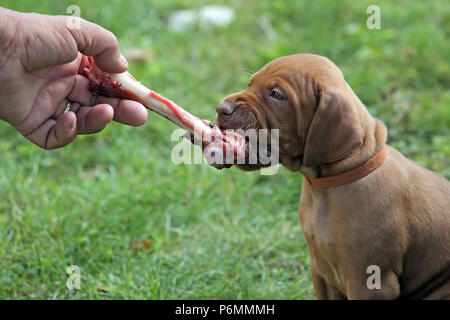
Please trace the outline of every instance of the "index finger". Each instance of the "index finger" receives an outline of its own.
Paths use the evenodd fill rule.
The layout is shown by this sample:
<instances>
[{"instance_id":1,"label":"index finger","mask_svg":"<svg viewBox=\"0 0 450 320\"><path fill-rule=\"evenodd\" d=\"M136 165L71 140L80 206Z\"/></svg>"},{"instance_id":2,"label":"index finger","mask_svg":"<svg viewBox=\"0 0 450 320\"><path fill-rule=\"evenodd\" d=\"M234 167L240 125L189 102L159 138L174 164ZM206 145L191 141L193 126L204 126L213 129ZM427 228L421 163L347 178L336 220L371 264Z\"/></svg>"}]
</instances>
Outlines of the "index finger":
<instances>
[{"instance_id":1,"label":"index finger","mask_svg":"<svg viewBox=\"0 0 450 320\"><path fill-rule=\"evenodd\" d=\"M98 66L104 71L114 73L120 73L126 71L128 67L126 60L121 55L117 38L114 34L98 25L80 18L80 21L79 27L75 28L67 27L68 32L69 31L76 43L78 51L88 56L93 56Z\"/></svg>"}]
</instances>

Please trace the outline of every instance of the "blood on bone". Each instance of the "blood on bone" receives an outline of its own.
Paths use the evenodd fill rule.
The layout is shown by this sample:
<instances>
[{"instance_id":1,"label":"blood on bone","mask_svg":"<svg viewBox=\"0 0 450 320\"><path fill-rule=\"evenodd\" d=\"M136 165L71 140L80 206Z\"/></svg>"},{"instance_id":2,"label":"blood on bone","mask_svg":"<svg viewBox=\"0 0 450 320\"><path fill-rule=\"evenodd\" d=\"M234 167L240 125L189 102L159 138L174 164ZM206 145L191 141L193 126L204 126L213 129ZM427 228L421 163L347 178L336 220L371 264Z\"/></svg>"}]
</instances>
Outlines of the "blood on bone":
<instances>
[{"instance_id":1,"label":"blood on bone","mask_svg":"<svg viewBox=\"0 0 450 320\"><path fill-rule=\"evenodd\" d=\"M129 72L128 75L132 80L137 82L137 81Z\"/></svg>"},{"instance_id":2,"label":"blood on bone","mask_svg":"<svg viewBox=\"0 0 450 320\"><path fill-rule=\"evenodd\" d=\"M161 102L167 106L180 121L193 130L195 130L194 129L191 124L186 121L182 118L177 109L169 100L165 98L153 91L150 91L149 96Z\"/></svg>"}]
</instances>

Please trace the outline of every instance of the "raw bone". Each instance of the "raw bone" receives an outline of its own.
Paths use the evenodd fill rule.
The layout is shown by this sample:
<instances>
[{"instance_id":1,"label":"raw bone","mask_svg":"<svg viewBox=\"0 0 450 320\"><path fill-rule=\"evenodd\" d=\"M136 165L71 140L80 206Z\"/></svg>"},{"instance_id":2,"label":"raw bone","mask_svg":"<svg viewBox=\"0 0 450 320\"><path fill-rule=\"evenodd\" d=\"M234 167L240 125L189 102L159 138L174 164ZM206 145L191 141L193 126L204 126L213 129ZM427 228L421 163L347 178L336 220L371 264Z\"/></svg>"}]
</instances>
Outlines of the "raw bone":
<instances>
[{"instance_id":1,"label":"raw bone","mask_svg":"<svg viewBox=\"0 0 450 320\"><path fill-rule=\"evenodd\" d=\"M101 71L92 58L93 57L89 57L90 65L84 70L90 81L89 86L90 91L94 93L109 97L128 99L137 101L141 103L147 108L165 117L178 126L188 131L197 141L201 141L204 149L203 153L208 163L219 169L230 166L238 160L242 160L247 158L249 153L249 146L244 137L232 131L222 131L216 126L209 126L200 119L194 116L173 102L167 99L155 92L147 88L135 79L130 73L126 72L118 74L113 74Z\"/></svg>"}]
</instances>

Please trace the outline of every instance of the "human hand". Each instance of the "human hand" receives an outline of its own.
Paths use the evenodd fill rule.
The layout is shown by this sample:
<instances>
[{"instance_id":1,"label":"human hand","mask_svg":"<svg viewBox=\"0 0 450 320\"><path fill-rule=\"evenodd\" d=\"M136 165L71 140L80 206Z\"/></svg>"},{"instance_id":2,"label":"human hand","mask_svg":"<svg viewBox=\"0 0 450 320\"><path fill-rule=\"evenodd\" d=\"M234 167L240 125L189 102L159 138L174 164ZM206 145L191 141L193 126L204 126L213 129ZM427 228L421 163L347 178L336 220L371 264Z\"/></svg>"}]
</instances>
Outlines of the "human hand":
<instances>
[{"instance_id":1,"label":"human hand","mask_svg":"<svg viewBox=\"0 0 450 320\"><path fill-rule=\"evenodd\" d=\"M62 147L73 141L77 134L89 134L101 131L107 124L113 120L126 124L136 126L144 124L147 119L147 111L140 103L129 100L108 98L91 94L88 89L88 80L83 74L83 70L87 63L87 56L93 56L98 66L105 71L113 73L125 72L128 64L121 57L116 37L110 32L92 23L80 19L80 28L68 28L67 17L61 16L49 16L30 13L20 13L0 8L0 119L7 121L23 135L41 148L50 149Z\"/></svg>"}]
</instances>

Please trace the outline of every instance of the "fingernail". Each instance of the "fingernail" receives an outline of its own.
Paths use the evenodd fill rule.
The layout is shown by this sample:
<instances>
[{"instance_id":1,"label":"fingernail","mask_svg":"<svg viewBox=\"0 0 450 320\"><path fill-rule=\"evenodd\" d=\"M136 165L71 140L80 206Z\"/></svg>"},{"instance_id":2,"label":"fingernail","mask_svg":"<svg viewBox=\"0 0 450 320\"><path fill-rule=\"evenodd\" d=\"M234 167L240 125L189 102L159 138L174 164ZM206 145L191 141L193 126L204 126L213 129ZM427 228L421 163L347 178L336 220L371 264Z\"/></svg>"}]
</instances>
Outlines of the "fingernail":
<instances>
[{"instance_id":1,"label":"fingernail","mask_svg":"<svg viewBox=\"0 0 450 320\"><path fill-rule=\"evenodd\" d=\"M128 67L128 63L125 57L124 57L121 53L120 58L123 64L127 65Z\"/></svg>"}]
</instances>

